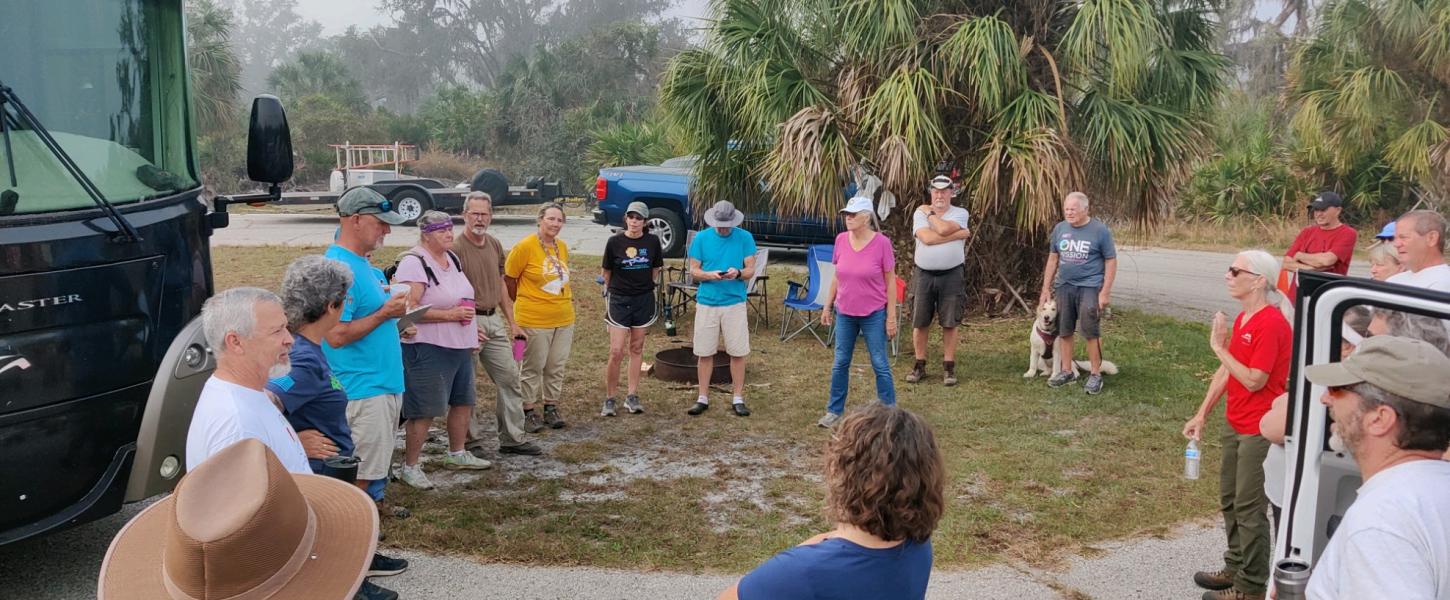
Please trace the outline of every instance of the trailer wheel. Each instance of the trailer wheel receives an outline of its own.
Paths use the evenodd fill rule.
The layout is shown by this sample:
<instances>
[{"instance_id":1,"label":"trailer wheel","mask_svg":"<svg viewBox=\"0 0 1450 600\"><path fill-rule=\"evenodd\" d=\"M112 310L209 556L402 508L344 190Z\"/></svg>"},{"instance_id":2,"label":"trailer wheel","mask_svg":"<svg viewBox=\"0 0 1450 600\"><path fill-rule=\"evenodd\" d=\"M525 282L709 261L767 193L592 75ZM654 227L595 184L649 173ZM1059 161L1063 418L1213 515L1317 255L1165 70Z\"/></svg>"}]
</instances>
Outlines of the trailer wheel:
<instances>
[{"instance_id":1,"label":"trailer wheel","mask_svg":"<svg viewBox=\"0 0 1450 600\"><path fill-rule=\"evenodd\" d=\"M663 208L654 208L649 211L646 223L648 230L659 238L665 257L679 257L684 256L686 250L685 246L686 231L681 217L674 211Z\"/></svg>"},{"instance_id":2,"label":"trailer wheel","mask_svg":"<svg viewBox=\"0 0 1450 600\"><path fill-rule=\"evenodd\" d=\"M395 193L391 199L394 206L394 210L406 220L405 225L414 225L419 217L425 212L433 208L430 196L426 193L415 189L402 189Z\"/></svg>"},{"instance_id":3,"label":"trailer wheel","mask_svg":"<svg viewBox=\"0 0 1450 600\"><path fill-rule=\"evenodd\" d=\"M506 177L499 170L486 168L481 170L473 176L470 190L486 192L490 196L494 205L500 205L508 199L509 185Z\"/></svg>"}]
</instances>

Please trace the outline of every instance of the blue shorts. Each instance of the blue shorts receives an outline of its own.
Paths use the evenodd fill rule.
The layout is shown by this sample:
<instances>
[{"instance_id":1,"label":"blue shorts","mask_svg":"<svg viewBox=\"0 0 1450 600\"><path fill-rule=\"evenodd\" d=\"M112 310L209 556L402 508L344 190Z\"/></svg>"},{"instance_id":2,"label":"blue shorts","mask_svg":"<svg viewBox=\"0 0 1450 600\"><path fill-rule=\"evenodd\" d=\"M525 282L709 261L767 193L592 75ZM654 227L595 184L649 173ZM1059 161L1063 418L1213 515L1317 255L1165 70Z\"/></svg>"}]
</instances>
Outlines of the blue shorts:
<instances>
[{"instance_id":1,"label":"blue shorts","mask_svg":"<svg viewBox=\"0 0 1450 600\"><path fill-rule=\"evenodd\" d=\"M404 420L432 418L444 416L449 406L473 406L475 402L473 360L473 352L469 349L452 349L424 343L402 344L402 349L405 383L401 415Z\"/></svg>"}]
</instances>

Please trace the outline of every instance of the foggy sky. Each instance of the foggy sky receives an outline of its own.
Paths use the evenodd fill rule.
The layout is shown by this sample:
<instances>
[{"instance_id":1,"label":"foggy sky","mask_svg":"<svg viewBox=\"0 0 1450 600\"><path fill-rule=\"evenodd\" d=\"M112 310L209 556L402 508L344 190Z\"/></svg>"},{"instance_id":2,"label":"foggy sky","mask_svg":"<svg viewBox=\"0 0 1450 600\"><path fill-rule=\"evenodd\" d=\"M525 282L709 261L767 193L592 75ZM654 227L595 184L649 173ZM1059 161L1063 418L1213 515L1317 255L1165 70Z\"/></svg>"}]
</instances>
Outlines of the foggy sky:
<instances>
[{"instance_id":1,"label":"foggy sky","mask_svg":"<svg viewBox=\"0 0 1450 600\"><path fill-rule=\"evenodd\" d=\"M298 13L305 18L322 24L324 34L329 36L342 33L350 26L355 25L362 29L391 22L391 17L376 9L376 2L372 0L297 0ZM675 0L675 7L665 13L669 16L685 19L703 17L707 9L708 0Z\"/></svg>"}]
</instances>

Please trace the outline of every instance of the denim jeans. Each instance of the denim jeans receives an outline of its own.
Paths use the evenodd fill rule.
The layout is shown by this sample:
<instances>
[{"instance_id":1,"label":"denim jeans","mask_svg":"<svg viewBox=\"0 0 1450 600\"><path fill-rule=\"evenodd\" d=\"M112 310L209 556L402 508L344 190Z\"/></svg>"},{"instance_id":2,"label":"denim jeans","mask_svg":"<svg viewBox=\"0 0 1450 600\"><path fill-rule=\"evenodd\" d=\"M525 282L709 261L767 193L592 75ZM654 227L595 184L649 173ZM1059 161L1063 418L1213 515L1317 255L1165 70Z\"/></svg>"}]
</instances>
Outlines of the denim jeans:
<instances>
[{"instance_id":1,"label":"denim jeans","mask_svg":"<svg viewBox=\"0 0 1450 600\"><path fill-rule=\"evenodd\" d=\"M839 415L844 412L849 383L850 370L856 342L859 336L864 336L875 376L877 395L881 403L890 406L896 404L893 379L888 356L888 338L886 334L886 310L884 307L866 316L858 317L835 313L835 354L831 380L830 395L827 411Z\"/></svg>"}]
</instances>

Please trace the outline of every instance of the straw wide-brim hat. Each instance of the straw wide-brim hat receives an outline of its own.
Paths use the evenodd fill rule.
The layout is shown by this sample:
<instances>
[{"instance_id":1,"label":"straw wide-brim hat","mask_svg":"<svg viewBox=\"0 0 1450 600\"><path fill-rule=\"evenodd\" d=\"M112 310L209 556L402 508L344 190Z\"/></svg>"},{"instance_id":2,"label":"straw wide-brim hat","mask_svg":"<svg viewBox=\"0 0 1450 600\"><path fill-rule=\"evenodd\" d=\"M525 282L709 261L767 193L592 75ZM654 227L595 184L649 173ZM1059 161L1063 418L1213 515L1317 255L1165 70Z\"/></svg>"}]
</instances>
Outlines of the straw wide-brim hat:
<instances>
[{"instance_id":1,"label":"straw wide-brim hat","mask_svg":"<svg viewBox=\"0 0 1450 600\"><path fill-rule=\"evenodd\" d=\"M348 600L358 591L377 545L378 517L373 501L355 486L323 476L289 473L267 447L253 438L238 442L211 457L182 480L173 494L145 509L122 528L108 549L99 575L98 596L101 600L142 599L195 599L262 600L267 599Z\"/></svg>"}]
</instances>

